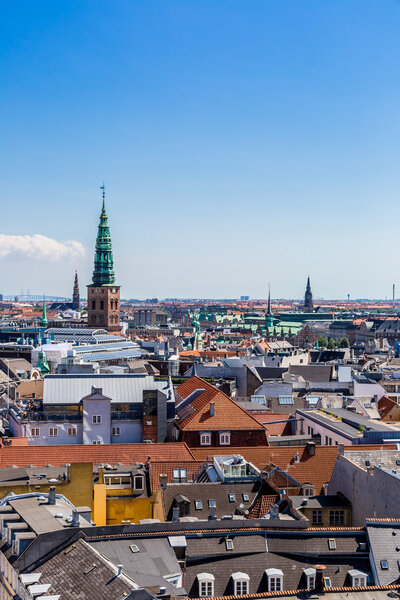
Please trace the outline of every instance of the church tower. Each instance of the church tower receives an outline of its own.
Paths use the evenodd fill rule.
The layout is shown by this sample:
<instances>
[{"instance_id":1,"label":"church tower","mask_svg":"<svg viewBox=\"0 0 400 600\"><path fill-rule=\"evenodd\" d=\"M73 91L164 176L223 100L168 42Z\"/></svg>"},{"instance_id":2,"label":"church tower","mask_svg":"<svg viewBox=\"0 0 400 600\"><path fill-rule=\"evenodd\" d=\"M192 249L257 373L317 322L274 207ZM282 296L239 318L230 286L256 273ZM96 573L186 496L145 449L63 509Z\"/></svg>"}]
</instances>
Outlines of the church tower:
<instances>
[{"instance_id":1,"label":"church tower","mask_svg":"<svg viewBox=\"0 0 400 600\"><path fill-rule=\"evenodd\" d=\"M88 327L93 328L103 328L112 333L118 333L121 331L120 322L120 286L115 285L115 276L113 264L113 258L111 238L108 223L108 219L105 207L105 189L103 184L102 188L103 192L103 201L97 235L92 283L88 287Z\"/></svg>"},{"instance_id":2,"label":"church tower","mask_svg":"<svg viewBox=\"0 0 400 600\"><path fill-rule=\"evenodd\" d=\"M265 315L265 327L267 334L271 326L272 328L274 323L273 319L273 315L271 307L271 305L270 284L269 286L268 293L268 306L267 311Z\"/></svg>"},{"instance_id":3,"label":"church tower","mask_svg":"<svg viewBox=\"0 0 400 600\"><path fill-rule=\"evenodd\" d=\"M73 292L72 299L72 308L76 310L80 309L80 296L78 278L77 271L75 271L75 275Z\"/></svg>"},{"instance_id":4,"label":"church tower","mask_svg":"<svg viewBox=\"0 0 400 600\"><path fill-rule=\"evenodd\" d=\"M304 312L308 313L312 313L314 309L313 304L313 300L310 283L310 278L308 275L306 290L304 300Z\"/></svg>"}]
</instances>

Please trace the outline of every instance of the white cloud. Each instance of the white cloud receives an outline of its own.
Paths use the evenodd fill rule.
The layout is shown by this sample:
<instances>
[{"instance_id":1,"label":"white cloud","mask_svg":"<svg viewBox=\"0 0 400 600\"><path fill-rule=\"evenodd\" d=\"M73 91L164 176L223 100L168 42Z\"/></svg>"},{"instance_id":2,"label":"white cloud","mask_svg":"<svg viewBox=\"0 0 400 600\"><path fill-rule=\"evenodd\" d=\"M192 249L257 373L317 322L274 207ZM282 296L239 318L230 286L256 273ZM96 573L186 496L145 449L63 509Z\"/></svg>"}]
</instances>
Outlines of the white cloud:
<instances>
[{"instance_id":1,"label":"white cloud","mask_svg":"<svg viewBox=\"0 0 400 600\"><path fill-rule=\"evenodd\" d=\"M61 242L40 234L28 235L10 235L0 234L0 259L8 257L19 257L43 260L54 262L67 258L78 258L85 255L85 248L79 241L69 240Z\"/></svg>"}]
</instances>

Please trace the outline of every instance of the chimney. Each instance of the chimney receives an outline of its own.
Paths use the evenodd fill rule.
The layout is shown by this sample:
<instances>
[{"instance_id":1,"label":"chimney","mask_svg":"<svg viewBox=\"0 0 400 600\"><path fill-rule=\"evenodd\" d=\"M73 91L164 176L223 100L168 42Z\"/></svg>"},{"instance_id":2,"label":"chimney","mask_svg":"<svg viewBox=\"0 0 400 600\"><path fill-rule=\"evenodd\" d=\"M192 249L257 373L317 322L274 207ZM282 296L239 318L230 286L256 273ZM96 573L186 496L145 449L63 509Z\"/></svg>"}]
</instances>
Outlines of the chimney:
<instances>
[{"instance_id":1,"label":"chimney","mask_svg":"<svg viewBox=\"0 0 400 600\"><path fill-rule=\"evenodd\" d=\"M208 520L216 520L216 508L214 507L210 507L209 511Z\"/></svg>"},{"instance_id":2,"label":"chimney","mask_svg":"<svg viewBox=\"0 0 400 600\"><path fill-rule=\"evenodd\" d=\"M78 511L74 509L72 512L72 517L71 526L74 527L79 527L80 523L80 516Z\"/></svg>"},{"instance_id":3,"label":"chimney","mask_svg":"<svg viewBox=\"0 0 400 600\"><path fill-rule=\"evenodd\" d=\"M123 566L122 564L118 564L116 565L118 570L116 576L117 577L118 577L122 574Z\"/></svg>"},{"instance_id":4,"label":"chimney","mask_svg":"<svg viewBox=\"0 0 400 600\"><path fill-rule=\"evenodd\" d=\"M173 510L172 518L172 522L178 522L180 514L179 507L174 507Z\"/></svg>"},{"instance_id":5,"label":"chimney","mask_svg":"<svg viewBox=\"0 0 400 600\"><path fill-rule=\"evenodd\" d=\"M215 403L214 401L210 401L210 404L209 413L211 417L214 416L215 416Z\"/></svg>"},{"instance_id":6,"label":"chimney","mask_svg":"<svg viewBox=\"0 0 400 600\"><path fill-rule=\"evenodd\" d=\"M160 586L159 591L159 595L162 596L166 594L166 587L162 586Z\"/></svg>"},{"instance_id":7,"label":"chimney","mask_svg":"<svg viewBox=\"0 0 400 600\"><path fill-rule=\"evenodd\" d=\"M167 474L160 474L159 477L159 484L161 489L164 490L167 488L167 481L168 477Z\"/></svg>"},{"instance_id":8,"label":"chimney","mask_svg":"<svg viewBox=\"0 0 400 600\"><path fill-rule=\"evenodd\" d=\"M338 445L338 456L344 456L344 444L340 443Z\"/></svg>"},{"instance_id":9,"label":"chimney","mask_svg":"<svg viewBox=\"0 0 400 600\"><path fill-rule=\"evenodd\" d=\"M48 504L51 505L55 505L56 501L56 488L55 486L51 486L50 488L49 486L48 500Z\"/></svg>"},{"instance_id":10,"label":"chimney","mask_svg":"<svg viewBox=\"0 0 400 600\"><path fill-rule=\"evenodd\" d=\"M315 454L315 442L308 441L306 445L307 453L308 451L309 456L314 456Z\"/></svg>"},{"instance_id":11,"label":"chimney","mask_svg":"<svg viewBox=\"0 0 400 600\"><path fill-rule=\"evenodd\" d=\"M316 571L315 586L315 592L318 593L323 593L325 588L323 576L324 576L324 572L327 566L323 565L313 565L313 569L314 567Z\"/></svg>"},{"instance_id":12,"label":"chimney","mask_svg":"<svg viewBox=\"0 0 400 600\"><path fill-rule=\"evenodd\" d=\"M270 508L270 519L273 520L279 520L279 506L275 504L272 504Z\"/></svg>"},{"instance_id":13,"label":"chimney","mask_svg":"<svg viewBox=\"0 0 400 600\"><path fill-rule=\"evenodd\" d=\"M327 496L328 494L328 488L329 484L328 483L324 483L322 487L322 495Z\"/></svg>"}]
</instances>

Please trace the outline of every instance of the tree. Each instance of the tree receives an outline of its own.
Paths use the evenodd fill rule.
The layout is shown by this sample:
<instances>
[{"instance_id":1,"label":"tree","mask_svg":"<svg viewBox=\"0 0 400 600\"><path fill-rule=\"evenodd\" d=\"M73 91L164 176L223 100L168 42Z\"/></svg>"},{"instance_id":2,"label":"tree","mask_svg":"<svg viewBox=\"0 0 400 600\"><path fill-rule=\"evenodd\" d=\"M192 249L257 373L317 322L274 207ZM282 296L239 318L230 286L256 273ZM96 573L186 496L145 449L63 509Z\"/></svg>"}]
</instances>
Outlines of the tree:
<instances>
[{"instance_id":1,"label":"tree","mask_svg":"<svg viewBox=\"0 0 400 600\"><path fill-rule=\"evenodd\" d=\"M343 337L340 341L340 345L339 343L340 348L349 348L350 344L349 345L349 341L347 337Z\"/></svg>"},{"instance_id":2,"label":"tree","mask_svg":"<svg viewBox=\"0 0 400 600\"><path fill-rule=\"evenodd\" d=\"M330 337L328 341L327 348L330 349L334 349L335 347L335 341Z\"/></svg>"},{"instance_id":3,"label":"tree","mask_svg":"<svg viewBox=\"0 0 400 600\"><path fill-rule=\"evenodd\" d=\"M328 342L327 338L319 335L318 340L319 347L326 347Z\"/></svg>"}]
</instances>

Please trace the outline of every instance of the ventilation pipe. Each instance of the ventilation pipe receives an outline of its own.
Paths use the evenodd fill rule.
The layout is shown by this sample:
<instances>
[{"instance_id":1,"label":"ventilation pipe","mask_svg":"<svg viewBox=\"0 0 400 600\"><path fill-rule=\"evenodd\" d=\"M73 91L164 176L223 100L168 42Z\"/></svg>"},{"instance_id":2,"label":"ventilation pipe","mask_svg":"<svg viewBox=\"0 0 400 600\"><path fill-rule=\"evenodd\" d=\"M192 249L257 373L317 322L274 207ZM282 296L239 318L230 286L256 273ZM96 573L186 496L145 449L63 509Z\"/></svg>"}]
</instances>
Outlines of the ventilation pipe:
<instances>
[{"instance_id":1,"label":"ventilation pipe","mask_svg":"<svg viewBox=\"0 0 400 600\"><path fill-rule=\"evenodd\" d=\"M80 516L78 511L74 509L72 512L72 517L71 526L74 527L79 527L80 523Z\"/></svg>"},{"instance_id":2,"label":"ventilation pipe","mask_svg":"<svg viewBox=\"0 0 400 600\"><path fill-rule=\"evenodd\" d=\"M55 505L56 503L56 488L55 486L51 486L50 488L49 486L48 500L48 504L51 505Z\"/></svg>"}]
</instances>

